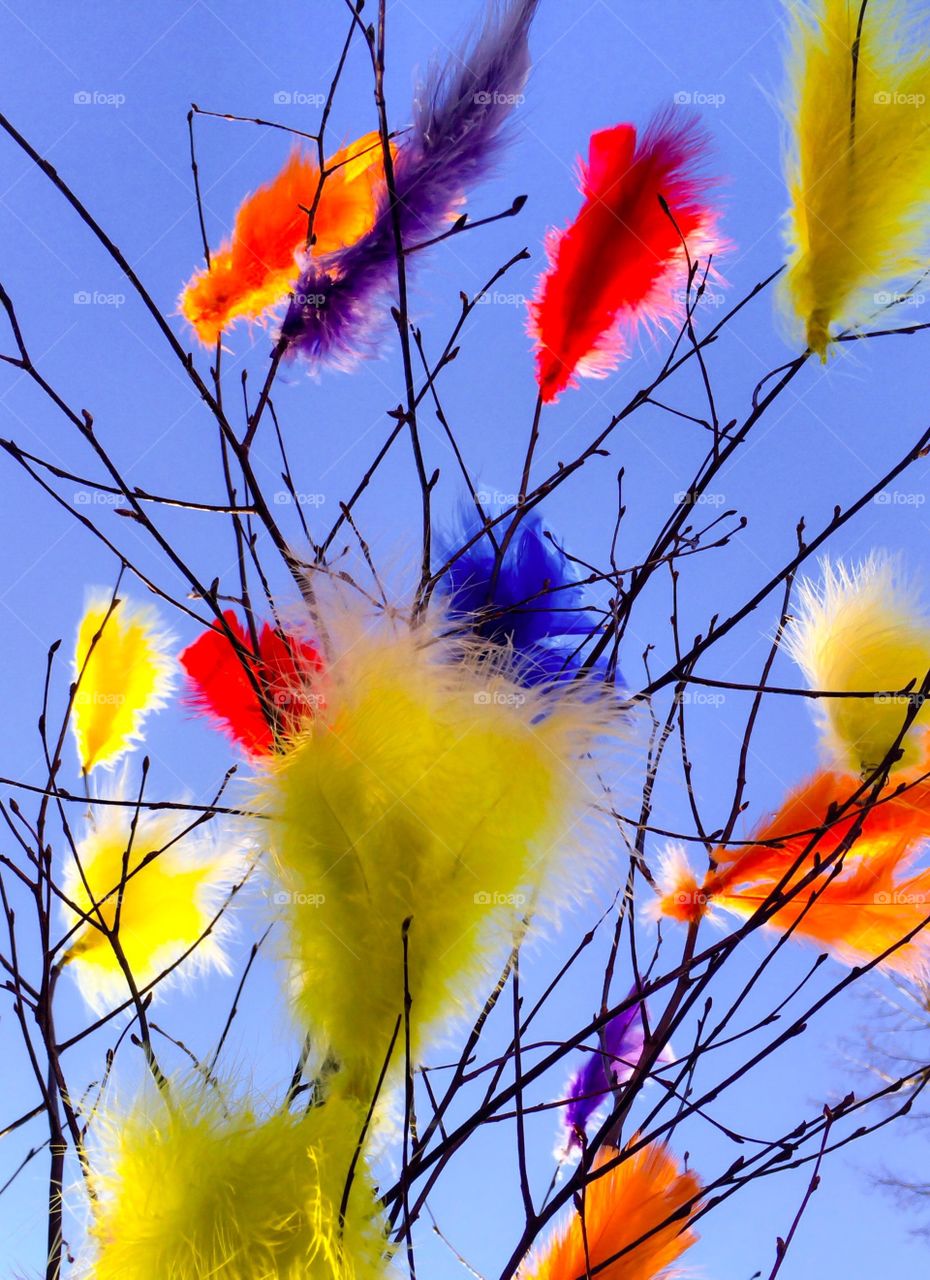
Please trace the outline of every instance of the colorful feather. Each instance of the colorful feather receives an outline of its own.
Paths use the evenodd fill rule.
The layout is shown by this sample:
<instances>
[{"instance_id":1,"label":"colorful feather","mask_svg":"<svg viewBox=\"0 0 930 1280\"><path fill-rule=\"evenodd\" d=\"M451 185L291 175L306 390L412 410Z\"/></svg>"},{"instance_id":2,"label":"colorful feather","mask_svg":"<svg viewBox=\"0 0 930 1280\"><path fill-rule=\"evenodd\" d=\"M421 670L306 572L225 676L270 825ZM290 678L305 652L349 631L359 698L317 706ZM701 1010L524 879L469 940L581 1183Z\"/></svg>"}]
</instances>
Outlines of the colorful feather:
<instances>
[{"instance_id":1,"label":"colorful feather","mask_svg":"<svg viewBox=\"0 0 930 1280\"><path fill-rule=\"evenodd\" d=\"M584 887L597 853L574 837L584 830L591 802L603 798L587 757L596 743L617 735L607 704L560 686L558 698L523 688L495 667L487 651L398 624L374 626L369 618L326 619L329 634L342 633L324 680L324 707L286 753L268 759L264 803L269 844L276 863L298 1017L343 1066L346 1087L369 1100L405 1004L404 930L408 928L406 980L411 999L411 1052L421 1055L431 1032L462 1005L526 917L538 915L540 895L555 905ZM570 884L556 880L571 848ZM398 1036L392 1067L403 1062L403 1034Z\"/></svg>"},{"instance_id":2,"label":"colorful feather","mask_svg":"<svg viewBox=\"0 0 930 1280\"><path fill-rule=\"evenodd\" d=\"M246 864L242 852L197 832L185 832L185 825L175 818L148 811L136 812L130 800L125 807L107 805L78 842L63 874L63 916L68 936L62 964L67 965L87 1003L98 1012L127 1000L131 992L119 954L128 966L138 991L146 988L170 968L174 977L210 970L227 973L226 946L230 928L225 914L216 919L233 884L245 876Z\"/></svg>"},{"instance_id":3,"label":"colorful feather","mask_svg":"<svg viewBox=\"0 0 930 1280\"><path fill-rule=\"evenodd\" d=\"M930 836L930 788L924 763L915 773L895 780L869 809L866 796L849 804L862 785L850 775L821 773L789 795L779 812L754 833L753 843L735 850L715 849L715 868L699 881L680 847L674 845L663 854L657 879L659 897L651 913L689 922L720 909L748 918L764 905L775 906L780 898L790 896L767 923L817 943L847 965L871 962L930 918L930 868L915 868ZM881 963L884 968L911 976L924 971L930 961L930 936L920 932L910 943L899 947ZM861 826L860 834L850 843L856 825ZM836 816L842 806L847 806L842 817Z\"/></svg>"},{"instance_id":4,"label":"colorful feather","mask_svg":"<svg viewBox=\"0 0 930 1280\"><path fill-rule=\"evenodd\" d=\"M295 147L277 177L246 198L237 212L231 236L211 257L209 267L195 273L182 292L179 307L202 343L213 346L222 332L239 319L258 320L271 307L284 301L297 283L310 229L309 209L313 209L311 256L331 254L350 245L369 230L374 220L378 190L384 179L382 148L379 133L368 134L327 160L322 181L317 159Z\"/></svg>"},{"instance_id":5,"label":"colorful feather","mask_svg":"<svg viewBox=\"0 0 930 1280\"><path fill-rule=\"evenodd\" d=\"M709 148L708 139L695 118L675 108L656 115L637 144L636 127L624 123L592 134L587 165L581 164L579 185L585 201L574 222L567 229L550 231L546 245L549 262L530 307L530 331L536 342L537 379L543 400L550 403L579 376L604 377L627 355L638 327L682 322L689 285L688 259L705 267L727 247L718 230L718 215L708 199L714 183L703 171Z\"/></svg>"},{"instance_id":6,"label":"colorful feather","mask_svg":"<svg viewBox=\"0 0 930 1280\"><path fill-rule=\"evenodd\" d=\"M545 535L541 518L532 514L524 518L498 565L497 546L491 535L483 536L453 562L440 583L451 621L467 623L477 637L512 648L521 682L532 685L576 677L584 661L587 637L598 629L597 615L577 571L561 547ZM444 560L452 559L459 547L471 540L481 528L474 521L462 520L456 532L442 540L438 551ZM603 678L607 660L601 660L591 670Z\"/></svg>"},{"instance_id":7,"label":"colorful feather","mask_svg":"<svg viewBox=\"0 0 930 1280\"><path fill-rule=\"evenodd\" d=\"M189 701L195 709L219 726L227 736L254 757L270 753L285 740L299 733L305 720L313 715L319 697L314 686L322 667L322 658L313 646L296 636L284 636L265 622L258 636L258 655L252 654L250 638L232 610L223 614L227 630L217 622L181 653L179 660L188 676L190 688ZM234 645L229 633L233 635L238 646Z\"/></svg>"},{"instance_id":8,"label":"colorful feather","mask_svg":"<svg viewBox=\"0 0 930 1280\"><path fill-rule=\"evenodd\" d=\"M143 721L150 712L163 706L174 688L176 668L171 653L174 638L162 630L155 610L97 593L92 595L79 625L73 665L75 685L71 721L82 771L86 774L98 766L110 768L140 741Z\"/></svg>"},{"instance_id":9,"label":"colorful feather","mask_svg":"<svg viewBox=\"0 0 930 1280\"><path fill-rule=\"evenodd\" d=\"M599 1048L588 1052L584 1064L574 1074L567 1088L568 1103L561 1115L565 1138L564 1155L585 1145L587 1125L604 1101L628 1082L641 1058L645 1042L645 1000L634 1000L641 988L635 983L626 999L632 1002L602 1028ZM658 1062L672 1061L671 1051L666 1047L659 1055Z\"/></svg>"},{"instance_id":10,"label":"colorful feather","mask_svg":"<svg viewBox=\"0 0 930 1280\"><path fill-rule=\"evenodd\" d=\"M921 608L916 587L905 579L897 562L884 554L874 553L861 563L851 568L825 560L822 567L822 584L802 583L798 614L786 630L786 649L802 669L811 688L817 691L875 694L871 697L823 698L817 705L828 753L837 766L855 773L871 774L884 763L903 730L911 699L900 692L911 685L916 693L930 672L930 619ZM926 751L928 704L922 705L898 748L897 768L917 763Z\"/></svg>"},{"instance_id":11,"label":"colorful feather","mask_svg":"<svg viewBox=\"0 0 930 1280\"><path fill-rule=\"evenodd\" d=\"M792 137L785 173L791 199L786 223L790 262L781 297L787 310L804 327L807 345L824 360L833 327L858 325L888 300L883 294L898 281L911 283L926 269L930 237L930 133L926 120L930 91L930 58L925 27L912 0L789 0L792 28L788 114Z\"/></svg>"},{"instance_id":12,"label":"colorful feather","mask_svg":"<svg viewBox=\"0 0 930 1280\"><path fill-rule=\"evenodd\" d=\"M698 1239L688 1220L696 1209L701 1187L695 1173L683 1171L667 1147L654 1142L631 1155L605 1173L597 1173L621 1155L613 1146L602 1147L592 1165L592 1175L580 1194L581 1206L575 1208L566 1226L556 1230L549 1242L519 1270L517 1280L584 1280L584 1276L607 1280L670 1280L674 1264Z\"/></svg>"},{"instance_id":13,"label":"colorful feather","mask_svg":"<svg viewBox=\"0 0 930 1280\"><path fill-rule=\"evenodd\" d=\"M93 1176L97 1193L89 1232L93 1255L91 1270L94 1280L318 1280L374 1280L387 1274L385 1226L371 1179L356 1151L365 1119L363 1110L337 1098L294 1114L283 1109L263 1117L250 1105L229 1103L215 1090L184 1088L172 1080L168 1097L149 1097L125 1114L111 1113L102 1121L102 1152Z\"/></svg>"},{"instance_id":14,"label":"colorful feather","mask_svg":"<svg viewBox=\"0 0 930 1280\"><path fill-rule=\"evenodd\" d=\"M371 345L386 318L398 284L395 217L406 249L441 235L465 194L491 171L503 147L506 124L521 95L530 67L527 37L539 0L507 0L491 5L486 23L470 51L454 55L444 66L435 68L416 98L413 125L400 141L394 167L395 202L382 190L371 230L343 251L308 261L281 330L292 346L315 365L350 367Z\"/></svg>"}]
</instances>

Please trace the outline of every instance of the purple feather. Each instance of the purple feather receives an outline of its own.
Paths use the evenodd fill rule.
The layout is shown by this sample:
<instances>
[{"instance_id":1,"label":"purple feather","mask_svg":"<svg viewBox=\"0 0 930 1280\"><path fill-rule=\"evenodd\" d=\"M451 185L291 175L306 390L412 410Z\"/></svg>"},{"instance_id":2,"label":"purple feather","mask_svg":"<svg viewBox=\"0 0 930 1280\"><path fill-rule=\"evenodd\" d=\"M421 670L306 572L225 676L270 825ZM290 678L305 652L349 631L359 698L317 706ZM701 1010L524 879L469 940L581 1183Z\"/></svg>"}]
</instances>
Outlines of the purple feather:
<instances>
[{"instance_id":1,"label":"purple feather","mask_svg":"<svg viewBox=\"0 0 930 1280\"><path fill-rule=\"evenodd\" d=\"M631 1077L643 1053L645 1034L643 1014L644 1002L640 1001L623 1010L601 1030L601 1049L589 1053L585 1062L572 1078L567 1089L568 1102L563 1111L566 1153L583 1146L588 1122L609 1094L623 1086ZM666 1047L659 1056L659 1061L672 1061L671 1051ZM626 997L632 1001L641 989L635 983Z\"/></svg>"},{"instance_id":2,"label":"purple feather","mask_svg":"<svg viewBox=\"0 0 930 1280\"><path fill-rule=\"evenodd\" d=\"M408 248L443 233L449 226L448 217L468 190L491 170L506 140L505 124L519 100L530 69L528 33L539 0L510 0L491 6L485 25L469 53L451 58L445 66L434 68L416 99L412 126L400 144L394 163L396 203L402 242ZM383 191L372 230L342 251L307 262L282 326L282 337L314 364L348 368L371 346L387 315L397 286L394 217L388 191Z\"/></svg>"}]
</instances>

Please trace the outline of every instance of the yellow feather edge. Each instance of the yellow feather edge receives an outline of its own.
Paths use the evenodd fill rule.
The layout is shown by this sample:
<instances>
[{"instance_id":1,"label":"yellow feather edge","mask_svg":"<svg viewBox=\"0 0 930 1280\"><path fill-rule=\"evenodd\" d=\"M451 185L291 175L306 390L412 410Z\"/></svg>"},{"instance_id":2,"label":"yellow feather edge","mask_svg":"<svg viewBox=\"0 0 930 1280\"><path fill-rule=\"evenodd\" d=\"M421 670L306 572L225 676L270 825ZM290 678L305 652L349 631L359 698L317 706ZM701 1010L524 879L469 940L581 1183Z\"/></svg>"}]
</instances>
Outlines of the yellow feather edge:
<instances>
[{"instance_id":1,"label":"yellow feather edge","mask_svg":"<svg viewBox=\"0 0 930 1280\"><path fill-rule=\"evenodd\" d=\"M98 1123L100 1149L93 1175L98 1198L92 1210L89 1234L92 1254L83 1273L90 1280L268 1280L374 1280L386 1273L386 1229L371 1178L363 1159L355 1161L344 1223L339 1224L340 1209L365 1119L365 1108L337 1098L298 1114L282 1111L260 1116L252 1104L229 1102L217 1090L171 1082L165 1096L149 1094L126 1113L112 1111Z\"/></svg>"},{"instance_id":2,"label":"yellow feather edge","mask_svg":"<svg viewBox=\"0 0 930 1280\"><path fill-rule=\"evenodd\" d=\"M807 345L824 359L834 323L849 326L860 323L892 299L887 290L898 281L910 284L926 267L930 239L930 48L908 0L872 0L866 8L858 50L853 121L853 57L861 0L788 0L792 29L788 115L792 137L785 170L791 198L786 225L790 265L782 286L782 303L805 327Z\"/></svg>"},{"instance_id":3,"label":"yellow feather edge","mask_svg":"<svg viewBox=\"0 0 930 1280\"><path fill-rule=\"evenodd\" d=\"M917 689L930 669L930 620L920 606L917 588L905 578L898 560L877 551L855 566L823 560L821 584L805 581L800 586L798 611L785 633L785 649L801 667L811 688L824 691L853 691L891 694L914 682ZM878 697L874 698L825 698L816 703L826 749L834 765L855 774L875 770L882 762L903 728L908 708L907 698ZM925 752L928 708L925 704L911 724L901 745L903 753L896 767L919 764Z\"/></svg>"},{"instance_id":4,"label":"yellow feather edge","mask_svg":"<svg viewBox=\"0 0 930 1280\"><path fill-rule=\"evenodd\" d=\"M437 1029L480 984L491 961L499 961L531 915L531 927L587 887L600 854L590 820L593 805L606 799L591 756L606 740L631 735L629 722L618 719L615 697L562 683L552 698L520 686L483 651L423 629L414 632L401 623L370 627L346 614L333 661L321 685L321 708L314 722L287 753L270 761L262 798L286 931L296 1013L341 1064L340 1086L369 1101L404 1007L404 921L409 920L407 964L412 1052L416 1058ZM401 1022L392 1060L395 1069L403 1063L404 1029Z\"/></svg>"},{"instance_id":5,"label":"yellow feather edge","mask_svg":"<svg viewBox=\"0 0 930 1280\"><path fill-rule=\"evenodd\" d=\"M74 658L74 677L76 685L71 721L82 771L86 774L99 765L109 769L139 741L144 716L164 705L175 684L176 664L172 655L175 639L162 629L156 610L119 599L110 613L112 597L93 593L79 625Z\"/></svg>"}]
</instances>

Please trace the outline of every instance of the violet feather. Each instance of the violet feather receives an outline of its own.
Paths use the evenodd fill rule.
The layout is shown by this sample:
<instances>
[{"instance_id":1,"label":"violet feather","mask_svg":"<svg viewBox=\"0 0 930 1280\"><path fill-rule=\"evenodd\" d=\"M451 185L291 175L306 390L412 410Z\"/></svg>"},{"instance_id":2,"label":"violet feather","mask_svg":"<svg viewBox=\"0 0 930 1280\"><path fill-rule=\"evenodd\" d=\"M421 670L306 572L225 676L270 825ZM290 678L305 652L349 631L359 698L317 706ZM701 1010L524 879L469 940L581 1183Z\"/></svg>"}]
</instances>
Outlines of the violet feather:
<instances>
[{"instance_id":1,"label":"violet feather","mask_svg":"<svg viewBox=\"0 0 930 1280\"><path fill-rule=\"evenodd\" d=\"M307 261L282 326L282 338L314 364L348 367L371 345L389 311L389 302L398 285L394 217L398 217L401 239L407 248L439 236L449 226L448 217L468 190L492 169L506 138L505 125L520 96L530 69L528 34L539 0L509 0L503 5L495 2L470 51L434 68L415 99L413 124L400 143L394 163L394 203L387 188L383 189L372 229L344 250Z\"/></svg>"}]
</instances>

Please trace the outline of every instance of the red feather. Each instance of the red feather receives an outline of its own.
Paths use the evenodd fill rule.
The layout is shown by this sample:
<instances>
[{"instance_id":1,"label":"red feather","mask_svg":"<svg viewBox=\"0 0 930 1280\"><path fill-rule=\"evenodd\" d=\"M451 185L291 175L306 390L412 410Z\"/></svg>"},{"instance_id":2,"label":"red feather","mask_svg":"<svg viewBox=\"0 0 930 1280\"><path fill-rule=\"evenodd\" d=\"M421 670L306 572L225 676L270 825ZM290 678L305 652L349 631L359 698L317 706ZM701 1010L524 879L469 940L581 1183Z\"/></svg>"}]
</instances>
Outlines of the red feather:
<instances>
[{"instance_id":1,"label":"red feather","mask_svg":"<svg viewBox=\"0 0 930 1280\"><path fill-rule=\"evenodd\" d=\"M591 135L588 165L581 164L579 185L585 201L575 221L567 229L550 231L546 246L550 265L530 306L530 330L537 343L537 379L544 402L553 401L569 384L576 385L576 376L606 376L629 351L630 342L639 324L658 324L683 317L688 284L688 258L704 263L727 246L717 230L717 214L706 202L711 180L699 171L708 152L708 138L694 118L673 110L655 116L638 144L635 126L624 123ZM661 207L662 196L672 216Z\"/></svg>"},{"instance_id":2,"label":"red feather","mask_svg":"<svg viewBox=\"0 0 930 1280\"><path fill-rule=\"evenodd\" d=\"M198 713L205 715L251 755L272 754L279 739L293 737L313 714L318 696L312 690L313 677L322 670L322 658L310 644L291 636L284 637L265 622L258 637L258 655L252 652L250 638L232 610L224 613L224 621L245 654L239 653L218 621L182 652L179 659L187 674L191 686L188 700ZM248 671L265 694L264 707Z\"/></svg>"}]
</instances>

